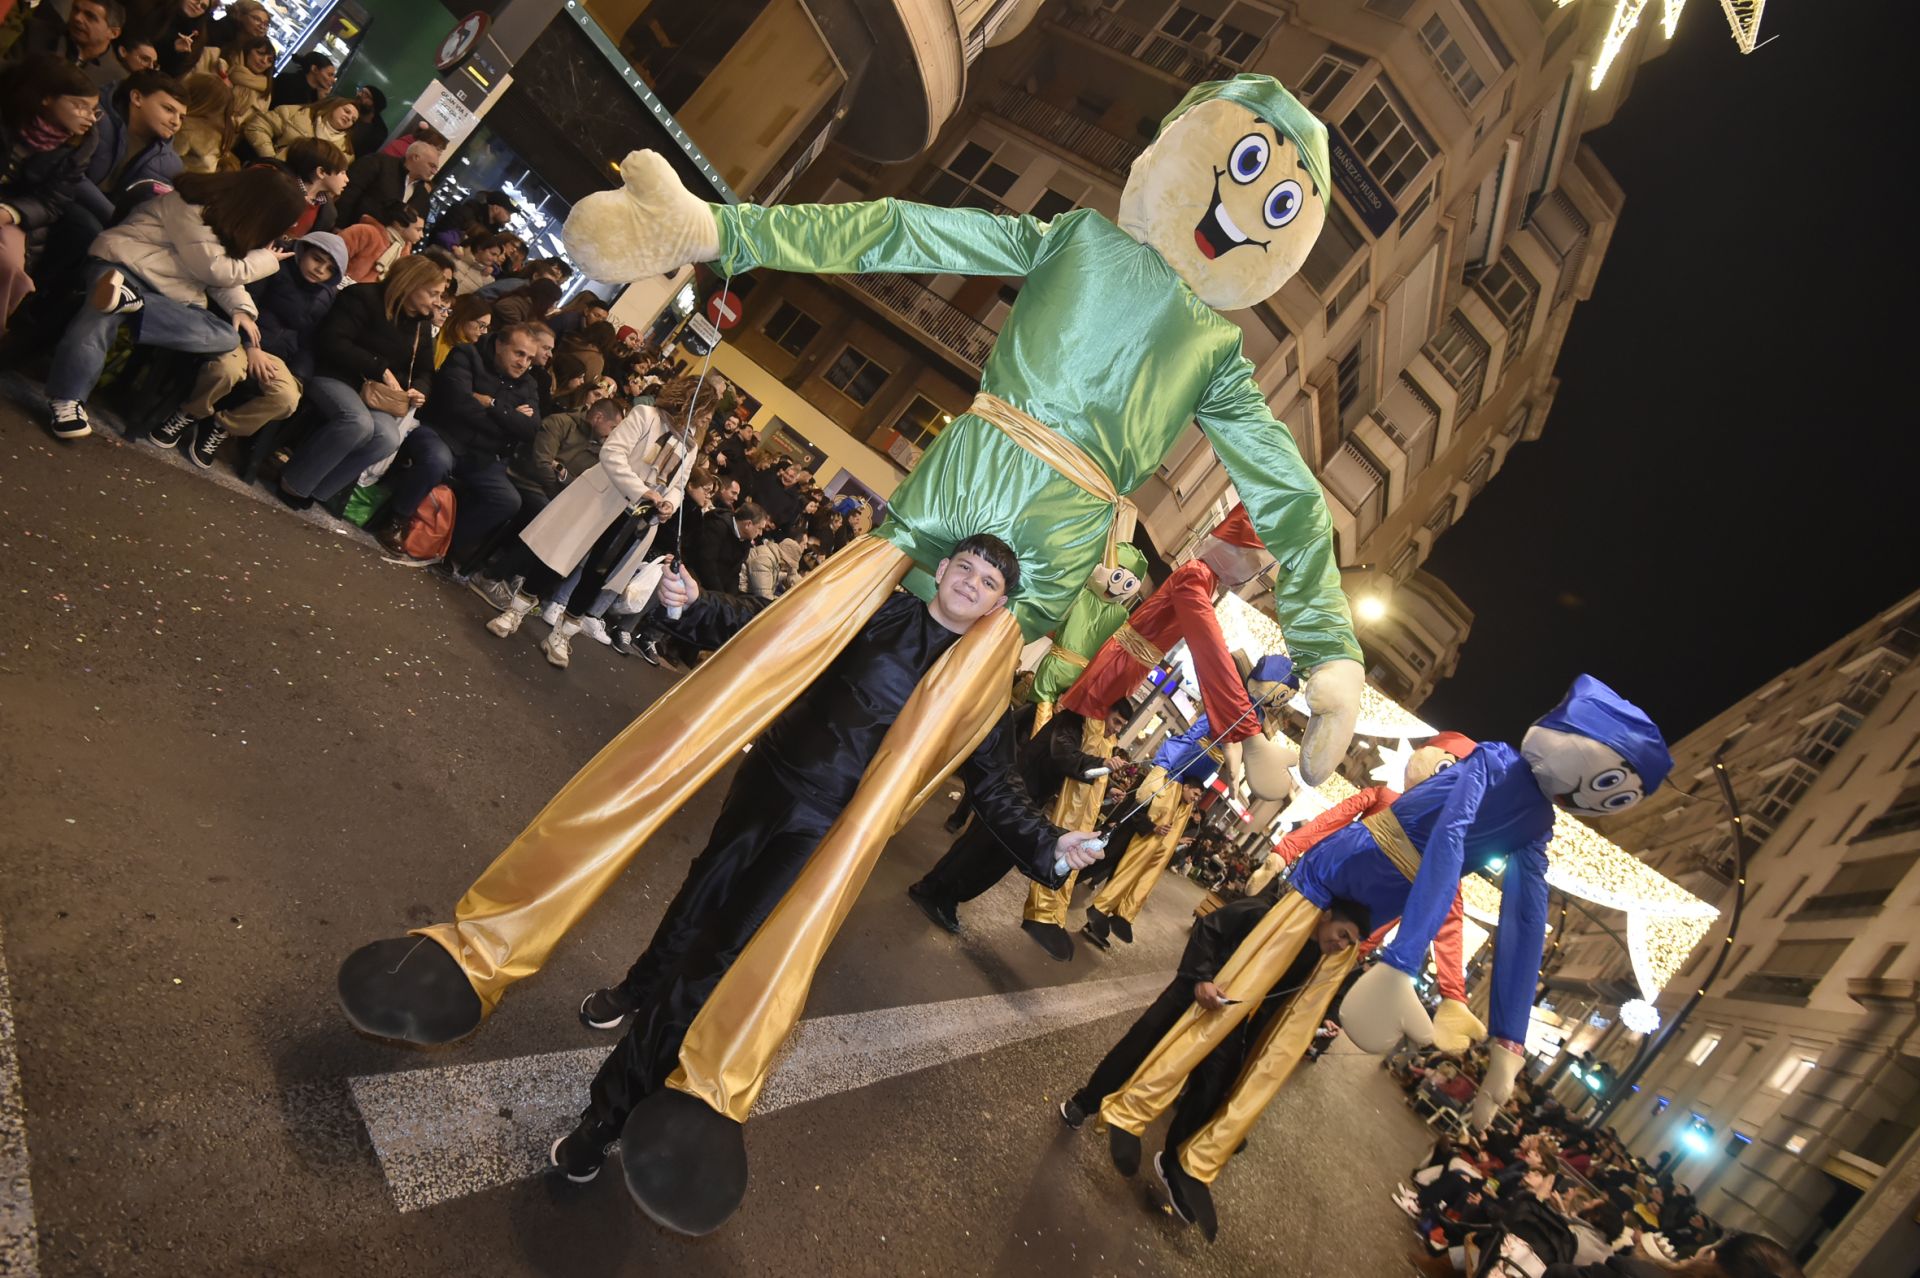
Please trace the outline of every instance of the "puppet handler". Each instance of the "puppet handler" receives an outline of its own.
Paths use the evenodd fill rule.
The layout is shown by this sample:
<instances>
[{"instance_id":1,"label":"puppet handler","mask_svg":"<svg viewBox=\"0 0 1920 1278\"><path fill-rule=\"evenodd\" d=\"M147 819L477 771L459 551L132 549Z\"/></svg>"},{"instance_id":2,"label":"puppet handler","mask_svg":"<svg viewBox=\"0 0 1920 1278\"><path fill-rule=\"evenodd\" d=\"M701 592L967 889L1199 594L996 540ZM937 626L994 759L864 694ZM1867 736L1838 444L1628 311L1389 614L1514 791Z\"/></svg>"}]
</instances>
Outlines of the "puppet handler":
<instances>
[{"instance_id":1,"label":"puppet handler","mask_svg":"<svg viewBox=\"0 0 1920 1278\"><path fill-rule=\"evenodd\" d=\"M446 1043L474 1031L511 983L532 974L662 822L814 683L904 583L924 599L934 592L930 571L970 534L989 532L1014 548L1024 584L1011 609L974 626L906 702L847 807L690 1026L668 1087L701 1105L736 1141L779 1047L800 1016L813 973L891 834L1001 719L1021 640L1050 633L1098 566L1118 563L1113 524L1118 500L1148 480L1191 421L1207 435L1280 571L1274 600L1313 713L1302 741L1301 773L1310 783L1326 777L1346 753L1364 680L1323 495L1289 432L1271 416L1234 322L1212 308L1244 308L1274 293L1305 259L1324 219L1329 166L1325 128L1271 77L1241 76L1190 91L1133 166L1116 223L1086 209L1048 221L885 200L835 205L708 205L684 189L663 156L637 151L622 163L623 188L582 199L567 220L569 254L592 277L622 283L709 261L726 277L750 269L1025 276L1026 282L984 367L981 390L892 495L887 524L849 547L760 614L590 761L467 890L450 921L366 946L343 964L338 989L349 1021L365 1033L419 1043ZM665 1181L703 1192L705 1145L662 1123L650 1135L681 1171Z\"/></svg>"},{"instance_id":2,"label":"puppet handler","mask_svg":"<svg viewBox=\"0 0 1920 1278\"><path fill-rule=\"evenodd\" d=\"M1136 1138L1177 1099L1189 1076L1281 982L1335 900L1355 900L1375 919L1401 918L1400 933L1342 1000L1338 1019L1350 1040L1365 1052L1383 1053L1404 1035L1423 1045L1434 1041L1434 1028L1415 990L1415 978L1463 877L1504 856L1501 916L1492 969L1490 1064L1474 1103L1470 1122L1481 1131L1507 1097L1517 1074L1545 941L1547 848L1553 833L1555 804L1579 816L1602 816L1630 809L1665 778L1673 762L1657 729L1646 715L1597 680L1582 675L1557 707L1530 728L1519 750L1500 742L1480 744L1468 757L1415 787L1384 811L1338 830L1300 858L1283 893L1242 941L1214 979L1225 1000L1216 1008L1190 1007L1152 1049L1125 1084L1099 1102L1107 1124ZM1320 959L1312 977L1259 1037L1227 1098L1161 1168L1188 1219L1208 1220L1213 1212L1209 1188L1312 1041L1355 956L1347 951Z\"/></svg>"}]
</instances>

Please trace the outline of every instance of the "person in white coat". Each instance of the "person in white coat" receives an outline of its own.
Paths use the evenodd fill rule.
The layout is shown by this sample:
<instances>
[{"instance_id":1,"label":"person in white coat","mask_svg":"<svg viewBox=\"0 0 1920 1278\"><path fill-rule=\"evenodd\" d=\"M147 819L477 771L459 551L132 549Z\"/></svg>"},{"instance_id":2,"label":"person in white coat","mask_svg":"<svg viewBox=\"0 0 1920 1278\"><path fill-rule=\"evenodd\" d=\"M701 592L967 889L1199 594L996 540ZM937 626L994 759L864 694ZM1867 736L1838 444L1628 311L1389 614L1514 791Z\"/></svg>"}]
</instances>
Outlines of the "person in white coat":
<instances>
[{"instance_id":1,"label":"person in white coat","mask_svg":"<svg viewBox=\"0 0 1920 1278\"><path fill-rule=\"evenodd\" d=\"M57 346L46 385L51 433L62 439L81 438L91 433L84 401L92 394L120 325L137 315L136 342L203 356L219 356L242 344L257 349L261 339L254 317L257 308L245 286L273 275L291 253L270 248L292 225L306 207L305 191L292 176L278 169L256 168L233 173L186 174L173 191L143 203L127 219L100 234L92 243L87 271L88 300L67 327ZM211 308L216 304L232 318L223 318Z\"/></svg>"},{"instance_id":2,"label":"person in white coat","mask_svg":"<svg viewBox=\"0 0 1920 1278\"><path fill-rule=\"evenodd\" d=\"M699 437L718 397L717 387L690 375L667 384L653 405L634 406L602 444L597 464L573 480L519 535L525 552L515 570L524 572L529 593L517 594L506 609L486 624L500 638L514 634L542 596L548 600L542 618L552 627L541 647L550 663L563 669L570 664L572 635L581 631L586 619L569 610L576 595L591 601L599 610L585 613L604 633L602 597L611 575L604 566L621 557L621 541L631 534L634 546L622 559L642 563L662 520L673 517L698 454Z\"/></svg>"}]
</instances>

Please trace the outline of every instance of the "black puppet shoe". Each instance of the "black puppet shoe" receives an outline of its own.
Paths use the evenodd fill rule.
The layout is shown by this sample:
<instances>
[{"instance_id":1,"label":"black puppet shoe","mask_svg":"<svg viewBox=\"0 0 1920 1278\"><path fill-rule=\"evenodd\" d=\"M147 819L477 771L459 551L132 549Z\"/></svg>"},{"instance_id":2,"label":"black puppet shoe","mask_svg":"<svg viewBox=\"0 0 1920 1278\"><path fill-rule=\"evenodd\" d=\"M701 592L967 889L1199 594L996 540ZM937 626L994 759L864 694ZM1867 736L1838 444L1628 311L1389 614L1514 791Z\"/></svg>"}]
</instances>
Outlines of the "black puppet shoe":
<instances>
[{"instance_id":1,"label":"black puppet shoe","mask_svg":"<svg viewBox=\"0 0 1920 1278\"><path fill-rule=\"evenodd\" d=\"M1086 918L1082 933L1090 942L1102 950L1110 949L1109 937L1113 921L1110 917L1089 904L1087 909Z\"/></svg>"},{"instance_id":2,"label":"black puppet shoe","mask_svg":"<svg viewBox=\"0 0 1920 1278\"><path fill-rule=\"evenodd\" d=\"M1134 943L1134 935L1130 920L1117 915L1106 916L1111 933L1114 937L1124 943L1130 944Z\"/></svg>"},{"instance_id":3,"label":"black puppet shoe","mask_svg":"<svg viewBox=\"0 0 1920 1278\"><path fill-rule=\"evenodd\" d=\"M1218 1220L1209 1187L1186 1172L1179 1164L1177 1158L1171 1158L1163 1151L1155 1155L1154 1168L1175 1216L1185 1224L1197 1224L1210 1244L1217 1239Z\"/></svg>"},{"instance_id":4,"label":"black puppet shoe","mask_svg":"<svg viewBox=\"0 0 1920 1278\"><path fill-rule=\"evenodd\" d=\"M638 1207L657 1224L684 1235L702 1236L720 1227L739 1208L748 1184L748 1163L742 1124L688 1094L667 1086L647 1097L630 1114L620 1136L621 1158L626 1187Z\"/></svg>"},{"instance_id":5,"label":"black puppet shoe","mask_svg":"<svg viewBox=\"0 0 1920 1278\"><path fill-rule=\"evenodd\" d=\"M1109 1124L1109 1154L1114 1166L1123 1176L1130 1177L1136 1175L1140 1167L1142 1155L1142 1142L1140 1137L1117 1126Z\"/></svg>"},{"instance_id":6,"label":"black puppet shoe","mask_svg":"<svg viewBox=\"0 0 1920 1278\"><path fill-rule=\"evenodd\" d=\"M355 951L343 962L337 978L337 992L342 1008L353 1027L374 1037L421 1046L435 1046L453 1042L478 1030L486 1011L465 972L446 949L424 936L405 936L373 942Z\"/></svg>"},{"instance_id":7,"label":"black puppet shoe","mask_svg":"<svg viewBox=\"0 0 1920 1278\"><path fill-rule=\"evenodd\" d=\"M1051 957L1058 961L1072 961L1074 947L1071 936L1062 926L1031 920L1022 920L1022 929Z\"/></svg>"},{"instance_id":8,"label":"black puppet shoe","mask_svg":"<svg viewBox=\"0 0 1920 1278\"><path fill-rule=\"evenodd\" d=\"M613 1125L584 1117L573 1130L557 1139L550 1148L549 1165L572 1183L580 1184L589 1183L597 1177L605 1161L607 1148L619 1134Z\"/></svg>"}]
</instances>

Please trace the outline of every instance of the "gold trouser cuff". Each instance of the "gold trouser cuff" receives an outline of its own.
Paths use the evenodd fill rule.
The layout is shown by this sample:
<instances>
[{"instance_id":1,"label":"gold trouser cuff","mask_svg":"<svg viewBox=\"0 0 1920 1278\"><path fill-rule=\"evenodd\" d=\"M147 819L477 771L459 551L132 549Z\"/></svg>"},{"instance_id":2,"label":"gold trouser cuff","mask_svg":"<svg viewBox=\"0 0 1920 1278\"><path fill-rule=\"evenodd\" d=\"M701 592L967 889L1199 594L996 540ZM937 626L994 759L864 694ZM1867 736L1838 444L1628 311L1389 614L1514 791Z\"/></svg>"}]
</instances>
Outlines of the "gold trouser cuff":
<instances>
[{"instance_id":1,"label":"gold trouser cuff","mask_svg":"<svg viewBox=\"0 0 1920 1278\"><path fill-rule=\"evenodd\" d=\"M1310 942L1321 913L1317 907L1296 893L1288 893L1261 919L1213 980L1236 1003L1212 1012L1191 1005L1122 1088L1104 1099L1100 1113L1106 1122L1138 1136L1176 1100L1192 1070L1249 1015L1289 967L1304 945Z\"/></svg>"},{"instance_id":2,"label":"gold trouser cuff","mask_svg":"<svg viewBox=\"0 0 1920 1278\"><path fill-rule=\"evenodd\" d=\"M567 783L469 888L455 909L455 922L415 930L444 947L462 968L488 1013L509 985L538 971L556 944L629 864L653 832L811 684L853 639L912 567L909 557L882 539L868 535L844 549L762 613L613 739Z\"/></svg>"},{"instance_id":3,"label":"gold trouser cuff","mask_svg":"<svg viewBox=\"0 0 1920 1278\"><path fill-rule=\"evenodd\" d=\"M975 625L921 679L875 753L855 795L814 850L792 886L747 943L690 1026L668 1086L694 1096L740 1123L746 1120L779 1050L802 1014L813 975L888 842L911 812L975 749L1005 712L1005 692L1021 647L1019 627L1005 610Z\"/></svg>"},{"instance_id":4,"label":"gold trouser cuff","mask_svg":"<svg viewBox=\"0 0 1920 1278\"><path fill-rule=\"evenodd\" d=\"M1308 982L1272 1020L1251 1052L1227 1099L1209 1123L1191 1136L1178 1152L1182 1167L1197 1179L1210 1185L1229 1161L1313 1041L1335 994L1357 960L1354 948L1321 958Z\"/></svg>"},{"instance_id":5,"label":"gold trouser cuff","mask_svg":"<svg viewBox=\"0 0 1920 1278\"><path fill-rule=\"evenodd\" d=\"M1059 431L1015 406L989 393L982 391L977 393L967 412L998 428L1020 447L1115 512L1122 499L1109 476L1081 447ZM1103 563L1117 563L1117 520L1109 519Z\"/></svg>"},{"instance_id":6,"label":"gold trouser cuff","mask_svg":"<svg viewBox=\"0 0 1920 1278\"><path fill-rule=\"evenodd\" d=\"M1123 623L1113 636L1118 645L1135 661L1146 667L1155 667L1165 656L1165 652L1146 639L1128 623Z\"/></svg>"}]
</instances>

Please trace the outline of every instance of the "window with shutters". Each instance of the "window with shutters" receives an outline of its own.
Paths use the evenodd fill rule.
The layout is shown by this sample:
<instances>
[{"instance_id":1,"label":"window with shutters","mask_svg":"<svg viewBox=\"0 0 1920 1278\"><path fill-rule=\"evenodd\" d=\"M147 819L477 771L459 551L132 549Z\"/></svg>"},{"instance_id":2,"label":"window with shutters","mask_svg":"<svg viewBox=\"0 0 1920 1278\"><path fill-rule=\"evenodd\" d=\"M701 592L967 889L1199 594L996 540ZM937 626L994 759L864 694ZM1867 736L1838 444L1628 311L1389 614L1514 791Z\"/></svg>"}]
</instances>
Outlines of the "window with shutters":
<instances>
[{"instance_id":1,"label":"window with shutters","mask_svg":"<svg viewBox=\"0 0 1920 1278\"><path fill-rule=\"evenodd\" d=\"M1538 236L1561 262L1558 276L1554 283L1552 304L1557 305L1572 289L1585 255L1590 229L1589 223L1563 192L1553 190L1542 199L1532 214L1531 224Z\"/></svg>"},{"instance_id":2,"label":"window with shutters","mask_svg":"<svg viewBox=\"0 0 1920 1278\"><path fill-rule=\"evenodd\" d=\"M1481 275L1475 286L1476 290L1500 320L1507 334L1506 361L1511 361L1523 350L1539 289L1537 283L1509 249Z\"/></svg>"},{"instance_id":3,"label":"window with shutters","mask_svg":"<svg viewBox=\"0 0 1920 1278\"><path fill-rule=\"evenodd\" d=\"M1491 350L1460 312L1455 311L1433 340L1423 350L1429 360L1455 390L1459 399L1457 414L1461 419L1478 407Z\"/></svg>"},{"instance_id":4,"label":"window with shutters","mask_svg":"<svg viewBox=\"0 0 1920 1278\"><path fill-rule=\"evenodd\" d=\"M1385 469L1351 439L1342 444L1322 472L1321 479L1328 489L1356 518L1356 537L1364 539L1378 526L1385 513Z\"/></svg>"},{"instance_id":5,"label":"window with shutters","mask_svg":"<svg viewBox=\"0 0 1920 1278\"><path fill-rule=\"evenodd\" d=\"M1404 372L1393 381L1373 415L1383 431L1399 447L1406 459L1405 478L1410 484L1432 461L1439 412L1436 405Z\"/></svg>"},{"instance_id":6,"label":"window with shutters","mask_svg":"<svg viewBox=\"0 0 1920 1278\"><path fill-rule=\"evenodd\" d=\"M1375 180L1396 202L1426 168L1437 150L1431 138L1402 104L1384 75L1379 75L1339 124L1341 132Z\"/></svg>"},{"instance_id":7,"label":"window with shutters","mask_svg":"<svg viewBox=\"0 0 1920 1278\"><path fill-rule=\"evenodd\" d=\"M1849 939L1783 941L1730 991L1729 997L1760 1001L1803 1004L1851 943Z\"/></svg>"},{"instance_id":8,"label":"window with shutters","mask_svg":"<svg viewBox=\"0 0 1920 1278\"><path fill-rule=\"evenodd\" d=\"M1899 887L1920 857L1920 850L1849 862L1842 865L1816 895L1810 896L1789 921L1804 921L1877 915L1890 895Z\"/></svg>"}]
</instances>

